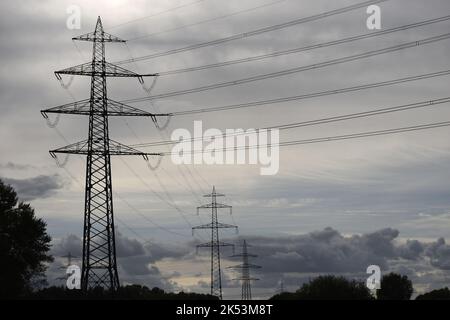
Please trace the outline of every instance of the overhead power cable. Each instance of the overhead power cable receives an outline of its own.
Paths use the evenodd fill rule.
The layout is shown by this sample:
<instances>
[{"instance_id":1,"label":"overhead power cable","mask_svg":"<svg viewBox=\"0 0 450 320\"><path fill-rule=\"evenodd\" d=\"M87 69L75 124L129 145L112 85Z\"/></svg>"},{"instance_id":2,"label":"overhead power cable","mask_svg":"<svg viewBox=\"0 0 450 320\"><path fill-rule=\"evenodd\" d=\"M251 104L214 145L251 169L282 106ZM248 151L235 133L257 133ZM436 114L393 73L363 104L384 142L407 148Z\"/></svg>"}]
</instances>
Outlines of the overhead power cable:
<instances>
[{"instance_id":1,"label":"overhead power cable","mask_svg":"<svg viewBox=\"0 0 450 320\"><path fill-rule=\"evenodd\" d=\"M408 132L431 129L446 127L450 126L450 121L446 121L442 122L438 122L426 124L404 127L381 130L355 133L343 135L329 136L317 138L300 140L287 141L273 144L271 143L238 147L226 148L221 149L222 152L242 150L258 149L262 147L281 147L297 145L302 145L326 142L338 141L345 140L370 137ZM200 150L185 151L185 154L194 154L211 152L211 150ZM176 153L162 154L165 156L169 156Z\"/></svg>"},{"instance_id":2,"label":"overhead power cable","mask_svg":"<svg viewBox=\"0 0 450 320\"><path fill-rule=\"evenodd\" d=\"M244 103L212 107L206 107L197 109L174 112L172 112L172 116L179 116L203 113L224 111L254 107L286 102L310 99L332 95L353 92L375 88L384 87L399 84L421 80L450 75L450 69L441 71L429 73L384 81L360 85L329 90L309 93L295 96L286 97L248 102Z\"/></svg>"},{"instance_id":3,"label":"overhead power cable","mask_svg":"<svg viewBox=\"0 0 450 320\"><path fill-rule=\"evenodd\" d=\"M405 25L370 33L365 33L360 35L348 37L340 39L316 44L285 50L243 58L231 60L198 66L158 72L159 76L171 75L208 69L221 67L260 60L297 53L343 44L356 41L380 36L400 31L404 31L410 29L450 20L450 15Z\"/></svg>"},{"instance_id":4,"label":"overhead power cable","mask_svg":"<svg viewBox=\"0 0 450 320\"><path fill-rule=\"evenodd\" d=\"M298 128L343 121L362 118L409 110L430 107L443 104L450 102L450 97L443 98L406 104L361 112L353 113L318 119L271 126L262 128L255 129L256 134L257 133L262 130L271 130L276 129L285 130ZM224 138L238 136L248 134L244 131L238 131L231 134L212 135L208 136L183 140L183 143L188 142L192 142L207 139L209 140L217 138ZM132 147L149 147L174 144L178 143L180 141L169 140L164 141L159 141L147 143L143 143L132 145Z\"/></svg>"},{"instance_id":5,"label":"overhead power cable","mask_svg":"<svg viewBox=\"0 0 450 320\"><path fill-rule=\"evenodd\" d=\"M235 11L228 14L221 15L216 17L203 20L197 22L179 26L165 30L160 31L147 34L127 39L128 42L132 41L141 40L147 38L153 37L157 35L180 30L195 26L201 25L207 23L227 18L241 14L251 12L260 9L279 4L288 0L279 0L277 1L271 2L241 10Z\"/></svg>"},{"instance_id":6,"label":"overhead power cable","mask_svg":"<svg viewBox=\"0 0 450 320\"><path fill-rule=\"evenodd\" d=\"M214 40L196 44L180 48L173 49L166 51L147 55L126 60L116 61L115 64L122 64L151 59L155 58L192 50L205 47L212 46L232 41L250 37L273 31L278 30L297 25L344 13L375 4L379 4L390 0L370 0L345 7L314 15L297 19L291 21L254 30Z\"/></svg>"},{"instance_id":7,"label":"overhead power cable","mask_svg":"<svg viewBox=\"0 0 450 320\"><path fill-rule=\"evenodd\" d=\"M190 6L198 4L208 0L198 0L191 2L177 6L149 15L139 18L128 21L108 27L107 30L110 30L116 28L133 23L158 16L164 14Z\"/></svg>"},{"instance_id":8,"label":"overhead power cable","mask_svg":"<svg viewBox=\"0 0 450 320\"><path fill-rule=\"evenodd\" d=\"M450 39L450 33L446 33L444 34L406 43L385 48L362 53L326 61L319 63L297 67L269 73L257 75L245 78L202 86L194 88L169 92L151 96L131 99L122 101L124 103L133 103L150 100L155 100L195 93L232 86L240 85L252 82L275 78L292 74L326 67L338 64L350 62L375 56L428 44L434 43L440 41Z\"/></svg>"}]
</instances>

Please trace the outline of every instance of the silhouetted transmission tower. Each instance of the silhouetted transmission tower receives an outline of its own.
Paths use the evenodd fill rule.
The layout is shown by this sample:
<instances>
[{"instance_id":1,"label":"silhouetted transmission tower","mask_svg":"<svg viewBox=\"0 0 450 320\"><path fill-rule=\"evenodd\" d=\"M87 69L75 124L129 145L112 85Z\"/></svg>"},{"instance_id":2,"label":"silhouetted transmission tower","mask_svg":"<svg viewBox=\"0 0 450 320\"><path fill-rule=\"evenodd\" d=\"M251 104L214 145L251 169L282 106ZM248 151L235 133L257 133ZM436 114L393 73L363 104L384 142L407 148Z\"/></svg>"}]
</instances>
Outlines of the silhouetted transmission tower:
<instances>
[{"instance_id":1,"label":"silhouetted transmission tower","mask_svg":"<svg viewBox=\"0 0 450 320\"><path fill-rule=\"evenodd\" d=\"M71 267L72 263L72 259L75 259L79 257L77 257L72 255L70 251L69 251L67 255L63 256L60 257L65 258L67 258L67 264L65 266L61 266L60 269L62 269L67 270L70 265ZM68 276L67 273L64 277L59 277L55 279L57 280L67 280Z\"/></svg>"},{"instance_id":2,"label":"silhouetted transmission tower","mask_svg":"<svg viewBox=\"0 0 450 320\"><path fill-rule=\"evenodd\" d=\"M223 208L230 209L230 215L232 212L232 207L228 205L217 203L216 198L225 194L217 194L214 186L211 194L204 195L204 197L211 197L211 203L197 207L197 212L198 214L200 209L211 209L211 223L198 226L192 228L194 233L194 229L211 229L211 241L206 243L197 245L197 248L206 247L211 247L211 294L222 299L221 269L220 258L220 247L229 246L235 248L233 244L226 243L219 240L219 228L235 228L237 232L237 226L218 222L218 218L217 214L219 209Z\"/></svg>"},{"instance_id":3,"label":"silhouetted transmission tower","mask_svg":"<svg viewBox=\"0 0 450 320\"><path fill-rule=\"evenodd\" d=\"M157 76L157 74L140 75L105 61L105 42L124 42L126 41L104 32L100 17L98 17L94 32L88 33L74 38L71 40L88 41L93 42L93 61L55 72L56 77L61 81L61 74L91 76L91 83L90 98L41 111L44 117L48 118L47 114L52 113L85 115L89 116L89 131L87 140L75 143L49 152L56 159L56 153L75 154L87 155L83 241L82 271L81 284L83 290L93 287L100 286L113 291L117 289L119 285L116 256L111 173L111 155L141 155L148 161L148 155L160 156L156 153L144 153L109 139L108 116L144 116L149 117L156 123L156 116L168 116L164 114L153 114L121 103L107 98L106 77L137 77L142 85L144 76Z\"/></svg>"},{"instance_id":4,"label":"silhouetted transmission tower","mask_svg":"<svg viewBox=\"0 0 450 320\"><path fill-rule=\"evenodd\" d=\"M252 300L251 285L251 281L260 279L250 277L250 269L258 269L262 267L249 263L249 257L257 257L257 255L252 254L248 253L247 244L245 239L242 246L242 252L231 257L241 257L243 262L242 264L234 266L228 268L239 269L241 270L241 277L233 280L242 280L242 291L241 296L242 300Z\"/></svg>"}]
</instances>

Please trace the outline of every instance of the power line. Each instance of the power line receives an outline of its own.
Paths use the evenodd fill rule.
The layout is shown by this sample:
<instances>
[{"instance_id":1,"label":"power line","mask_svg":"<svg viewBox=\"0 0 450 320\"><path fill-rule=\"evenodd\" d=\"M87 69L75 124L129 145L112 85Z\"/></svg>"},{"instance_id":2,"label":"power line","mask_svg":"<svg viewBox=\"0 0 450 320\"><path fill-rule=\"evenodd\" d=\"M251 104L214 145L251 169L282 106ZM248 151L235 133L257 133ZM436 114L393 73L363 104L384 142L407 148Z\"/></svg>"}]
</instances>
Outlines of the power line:
<instances>
[{"instance_id":1,"label":"power line","mask_svg":"<svg viewBox=\"0 0 450 320\"><path fill-rule=\"evenodd\" d=\"M171 197L168 197L169 200L167 200L160 195L152 189L140 175L136 173L136 171L127 163L122 159L121 159L123 163L134 176L143 184L156 196L162 201L177 211L190 228L192 228L192 224L190 222L186 217L184 214L183 210L178 207L175 203ZM162 186L165 191L166 191L165 187ZM157 179L159 181L160 181L158 177Z\"/></svg>"},{"instance_id":2,"label":"power line","mask_svg":"<svg viewBox=\"0 0 450 320\"><path fill-rule=\"evenodd\" d=\"M208 19L203 20L193 23L165 30L144 35L129 39L128 41L134 41L143 39L170 32L185 29L191 27L200 25L211 22L216 21L241 14L246 13L271 6L287 1L288 0L280 0L271 2L241 10L235 11L231 13L223 15Z\"/></svg>"},{"instance_id":3,"label":"power line","mask_svg":"<svg viewBox=\"0 0 450 320\"><path fill-rule=\"evenodd\" d=\"M125 200L115 192L114 196L118 197L121 201L133 211L156 227L162 230L171 234L172 234L185 237L189 237L190 236L186 235L179 233L173 231L158 224L151 219L144 215L137 209L131 205L128 201ZM147 243L150 241L146 240L130 227L127 225L121 220L117 218L116 219L117 221L122 224L128 229L131 231L142 240L143 240ZM80 186L82 187L82 183L65 167L61 168L66 172L68 176ZM67 142L66 138L60 134L63 139Z\"/></svg>"},{"instance_id":4,"label":"power line","mask_svg":"<svg viewBox=\"0 0 450 320\"><path fill-rule=\"evenodd\" d=\"M191 238L191 236L173 231L155 222L151 219L145 215L143 214L126 200L122 197L116 192L114 192L114 196L118 198L123 202L138 215L142 217L142 218L150 223L156 227L164 231L174 235L180 236L186 238Z\"/></svg>"},{"instance_id":5,"label":"power line","mask_svg":"<svg viewBox=\"0 0 450 320\"><path fill-rule=\"evenodd\" d=\"M132 59L128 59L115 62L117 64L123 64L138 61L146 60L192 50L196 49L220 44L231 41L237 40L254 36L268 32L282 29L300 24L309 22L340 14L371 5L388 1L390 0L371 0L341 8L318 14L293 20L291 21L254 30L214 40L196 44L184 47L147 55Z\"/></svg>"},{"instance_id":6,"label":"power line","mask_svg":"<svg viewBox=\"0 0 450 320\"><path fill-rule=\"evenodd\" d=\"M294 96L277 98L273 99L254 101L244 103L213 107L174 112L171 114L174 116L190 115L194 114L214 112L239 109L247 108L278 103L302 100L315 98L363 90L388 86L421 80L450 75L450 69L441 71L429 73L384 81L349 87L316 92Z\"/></svg>"},{"instance_id":7,"label":"power line","mask_svg":"<svg viewBox=\"0 0 450 320\"><path fill-rule=\"evenodd\" d=\"M266 59L290 54L308 51L320 48L324 48L332 46L380 36L396 32L424 26L432 24L450 20L450 15L423 21L402 26L392 28L371 33L367 33L359 35L331 41L285 50L243 58L231 60L199 66L178 69L159 72L157 73L161 76L190 72L220 67Z\"/></svg>"},{"instance_id":8,"label":"power line","mask_svg":"<svg viewBox=\"0 0 450 320\"><path fill-rule=\"evenodd\" d=\"M244 150L257 149L261 147L280 147L298 145L312 144L316 143L336 141L370 137L408 132L431 129L437 128L446 127L450 126L450 121L445 121L443 122L438 122L420 125L396 128L381 130L364 132L342 135L324 137L309 139L288 141L272 144L274 143L269 143L261 145L255 145L239 147L227 148L220 149L222 151L227 151ZM186 154L206 153L211 151L205 150L194 150L190 151L185 151L185 155ZM168 154L162 154L165 156L171 155L176 153L170 153Z\"/></svg>"},{"instance_id":9,"label":"power line","mask_svg":"<svg viewBox=\"0 0 450 320\"><path fill-rule=\"evenodd\" d=\"M353 113L330 117L293 123L269 126L269 127L260 128L253 130L257 133L262 130L270 130L274 129L285 130L297 128L317 125L336 122L367 117L403 111L434 106L450 102L450 97L418 102L383 108L361 112ZM231 134L212 135L203 137L194 138L183 140L183 143L196 141L206 139L211 139L220 137L224 138L248 134L243 131L238 131ZM163 145L175 144L179 141L167 140L165 141L159 141L134 145L131 146L135 147L151 147Z\"/></svg>"},{"instance_id":10,"label":"power line","mask_svg":"<svg viewBox=\"0 0 450 320\"><path fill-rule=\"evenodd\" d=\"M134 175L154 194L156 195L162 200L175 207L176 210L184 211L180 209L177 209L177 207L170 194L165 186L157 174L153 169L152 172L156 179L159 185L160 185L168 200L171 201L170 203L166 200L165 200L161 197L143 180L141 176L140 176L135 172L134 172L132 168L125 163L123 164L126 164L130 171L133 171ZM138 136L134 129L130 126L126 120L124 120L128 128L140 143L142 143L141 139ZM169 175L167 171L165 171L167 175ZM190 224L189 227L193 227ZM171 176L172 180L176 180L172 178ZM196 196L195 194L194 192L194 196ZM183 217L185 220L184 216Z\"/></svg>"},{"instance_id":11,"label":"power line","mask_svg":"<svg viewBox=\"0 0 450 320\"><path fill-rule=\"evenodd\" d=\"M123 101L125 103L134 103L149 100L154 100L200 92L232 86L240 85L252 82L264 80L288 75L301 72L318 69L338 64L350 62L375 56L428 44L448 39L450 38L450 33L444 34L406 43L385 48L366 52L335 59L329 60L319 63L287 69L270 73L257 75L245 78L229 81L188 89L176 91L168 92L148 97L136 98Z\"/></svg>"},{"instance_id":12,"label":"power line","mask_svg":"<svg viewBox=\"0 0 450 320\"><path fill-rule=\"evenodd\" d=\"M178 166L177 168L185 182L189 192L191 192L194 197L194 199L195 197L200 204L201 202L198 196L193 189L189 181L185 176L181 169ZM156 172L152 171L154 175L163 189L165 190L166 195L169 199L171 198L170 194L166 189L157 175ZM184 165L185 169L188 171L192 178L198 185L204 194L203 188L202 188L194 178L187 165ZM141 142L135 131L127 124L128 127L133 134L138 140L140 142ZM163 130L167 130L167 129L170 124L169 120L163 128ZM133 57L130 49L127 44L128 53L131 58ZM147 96L150 96L150 91L144 88L145 92L146 92ZM157 106L151 103L151 104L157 112L159 109ZM161 131L158 131L158 133L163 140L164 138ZM136 68L139 65L135 62ZM165 171L168 176L170 174L166 171ZM199 216L199 220L201 220Z\"/></svg>"},{"instance_id":13,"label":"power line","mask_svg":"<svg viewBox=\"0 0 450 320\"><path fill-rule=\"evenodd\" d=\"M109 30L126 25L140 21L147 19L164 14L190 6L195 5L201 2L208 1L206 0L198 0L196 1L190 2L185 4L170 8L156 13L139 18L118 24L107 28L107 30Z\"/></svg>"}]
</instances>

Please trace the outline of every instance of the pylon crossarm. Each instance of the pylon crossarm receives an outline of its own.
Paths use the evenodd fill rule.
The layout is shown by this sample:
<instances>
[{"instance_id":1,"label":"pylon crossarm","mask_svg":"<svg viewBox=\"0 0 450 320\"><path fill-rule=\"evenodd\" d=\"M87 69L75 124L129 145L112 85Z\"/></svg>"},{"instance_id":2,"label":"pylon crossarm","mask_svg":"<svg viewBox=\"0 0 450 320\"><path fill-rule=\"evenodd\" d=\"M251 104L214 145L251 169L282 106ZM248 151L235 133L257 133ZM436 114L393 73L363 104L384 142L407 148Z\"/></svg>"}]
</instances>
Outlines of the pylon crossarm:
<instances>
[{"instance_id":1,"label":"pylon crossarm","mask_svg":"<svg viewBox=\"0 0 450 320\"><path fill-rule=\"evenodd\" d=\"M212 196L220 197L224 197L225 195L226 194L216 193L214 191L214 193L203 195L203 197L214 197Z\"/></svg>"},{"instance_id":2,"label":"pylon crossarm","mask_svg":"<svg viewBox=\"0 0 450 320\"><path fill-rule=\"evenodd\" d=\"M239 280L244 281L250 280L251 281L256 281L261 279L257 278L244 278L240 277L242 278L235 278L231 279L237 281Z\"/></svg>"},{"instance_id":3,"label":"pylon crossarm","mask_svg":"<svg viewBox=\"0 0 450 320\"><path fill-rule=\"evenodd\" d=\"M210 223L206 224L193 227L192 228L193 231L199 229L208 229L212 228L212 224Z\"/></svg>"},{"instance_id":4,"label":"pylon crossarm","mask_svg":"<svg viewBox=\"0 0 450 320\"><path fill-rule=\"evenodd\" d=\"M150 117L156 121L156 117L164 117L162 116L169 117L173 115L170 113L152 113L142 110L138 108L127 105L120 102L109 99L108 100L108 115L111 116L143 116Z\"/></svg>"},{"instance_id":5,"label":"pylon crossarm","mask_svg":"<svg viewBox=\"0 0 450 320\"><path fill-rule=\"evenodd\" d=\"M230 256L232 258L243 257L247 256L245 257L251 257L255 258L259 256L258 255L252 254L247 253L247 254L246 254L241 253L237 254Z\"/></svg>"},{"instance_id":6,"label":"pylon crossarm","mask_svg":"<svg viewBox=\"0 0 450 320\"><path fill-rule=\"evenodd\" d=\"M76 114L84 114L89 115L90 101L89 99L85 99L83 100L74 102L46 109L40 111L44 118L48 118L47 114L50 113Z\"/></svg>"},{"instance_id":7,"label":"pylon crossarm","mask_svg":"<svg viewBox=\"0 0 450 320\"><path fill-rule=\"evenodd\" d=\"M61 70L55 72L55 75L59 81L62 74L92 76L120 77L133 77L138 78L141 83L143 81L141 77L150 76L158 76L158 74L139 74L108 62L104 62L104 69L101 61L97 61L94 69L94 62L89 62L78 65Z\"/></svg>"},{"instance_id":8,"label":"pylon crossarm","mask_svg":"<svg viewBox=\"0 0 450 320\"><path fill-rule=\"evenodd\" d=\"M208 224L201 225L193 227L192 229L210 229L214 227L221 228L238 228L237 226L229 224L219 223L213 225L212 223L208 223Z\"/></svg>"},{"instance_id":9,"label":"pylon crossarm","mask_svg":"<svg viewBox=\"0 0 450 320\"><path fill-rule=\"evenodd\" d=\"M199 209L206 208L213 208L211 207L220 208L232 208L232 206L218 203L213 204L209 203L211 204L206 204L198 207Z\"/></svg>"},{"instance_id":10,"label":"pylon crossarm","mask_svg":"<svg viewBox=\"0 0 450 320\"><path fill-rule=\"evenodd\" d=\"M173 115L170 113L157 113L159 114L152 113L109 99L107 101L108 108L107 109L107 116L140 116L151 117L154 122L156 121L156 117L164 116L168 117ZM70 114L83 115L98 114L102 114L105 112L101 110L91 110L90 105L90 99L83 100L54 107L47 109L41 110L41 114L42 114L44 118L48 118L47 113L55 113Z\"/></svg>"},{"instance_id":11,"label":"pylon crossarm","mask_svg":"<svg viewBox=\"0 0 450 320\"><path fill-rule=\"evenodd\" d=\"M119 38L120 37L115 36L103 31L103 32L99 34L98 32L91 32L75 37L72 38L72 40L83 41L88 41L95 42L93 41L104 42L117 42L124 43L127 41Z\"/></svg>"},{"instance_id":12,"label":"pylon crossarm","mask_svg":"<svg viewBox=\"0 0 450 320\"><path fill-rule=\"evenodd\" d=\"M226 243L221 241L213 243L211 242L210 242L199 244L197 246L198 248L216 246L226 247L228 246L234 247L234 244Z\"/></svg>"},{"instance_id":13,"label":"pylon crossarm","mask_svg":"<svg viewBox=\"0 0 450 320\"><path fill-rule=\"evenodd\" d=\"M105 150L102 143L97 143L100 141L94 141L95 143L93 147L89 151L88 144L88 140L84 140L61 148L55 149L50 151L50 154L55 158L55 154L57 153L78 154L82 154L86 155L90 154L99 155L134 155L143 156L147 161L149 156L161 156L161 153L146 153L122 144L112 140L109 141L109 150ZM99 144L102 147L98 147Z\"/></svg>"},{"instance_id":14,"label":"pylon crossarm","mask_svg":"<svg viewBox=\"0 0 450 320\"><path fill-rule=\"evenodd\" d=\"M228 268L237 269L245 269L249 268L258 269L262 267L260 266L246 263L246 264L235 265L233 266L228 267Z\"/></svg>"}]
</instances>

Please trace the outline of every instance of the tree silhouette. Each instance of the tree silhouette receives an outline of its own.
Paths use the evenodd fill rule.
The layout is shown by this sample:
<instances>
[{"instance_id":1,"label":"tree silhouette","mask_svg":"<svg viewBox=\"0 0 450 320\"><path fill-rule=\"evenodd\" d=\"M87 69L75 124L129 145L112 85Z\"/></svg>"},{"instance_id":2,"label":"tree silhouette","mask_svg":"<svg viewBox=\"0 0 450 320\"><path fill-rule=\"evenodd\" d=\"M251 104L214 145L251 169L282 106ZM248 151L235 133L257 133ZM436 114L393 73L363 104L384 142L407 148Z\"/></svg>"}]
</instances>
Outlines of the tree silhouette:
<instances>
[{"instance_id":1,"label":"tree silhouette","mask_svg":"<svg viewBox=\"0 0 450 320\"><path fill-rule=\"evenodd\" d=\"M449 288L445 287L445 288L434 290L431 291L427 293L417 296L416 300L450 300L450 292Z\"/></svg>"},{"instance_id":2,"label":"tree silhouette","mask_svg":"<svg viewBox=\"0 0 450 320\"><path fill-rule=\"evenodd\" d=\"M412 283L407 276L403 276L399 274L394 273L390 273L383 276L381 280L381 288L377 292L377 298L380 300L409 300L413 292L413 288Z\"/></svg>"},{"instance_id":3,"label":"tree silhouette","mask_svg":"<svg viewBox=\"0 0 450 320\"><path fill-rule=\"evenodd\" d=\"M365 283L353 280L349 280L343 277L339 277L332 275L327 275L325 276L320 276L302 285L303 286L294 293L282 293L271 298L274 300L290 300L294 299L303 300L369 300L373 299L369 289L366 287Z\"/></svg>"},{"instance_id":4,"label":"tree silhouette","mask_svg":"<svg viewBox=\"0 0 450 320\"><path fill-rule=\"evenodd\" d=\"M26 298L36 300L109 300L113 299L120 300L217 300L218 298L209 294L187 293L182 292L178 293L166 292L162 289L155 287L151 289L145 286L135 284L135 285L120 286L118 291L113 294L111 292L100 287L92 288L85 292L78 290L70 290L63 286L58 287L54 286L42 289L33 293Z\"/></svg>"},{"instance_id":5,"label":"tree silhouette","mask_svg":"<svg viewBox=\"0 0 450 320\"><path fill-rule=\"evenodd\" d=\"M34 209L30 205L21 202L18 204L17 194L11 186L4 184L0 179L0 284L0 298L4 299L20 297L31 291L33 285L37 281L42 281L46 267L45 263L54 260L46 253L49 251L51 238L46 232L46 223L41 219L35 217Z\"/></svg>"}]
</instances>

